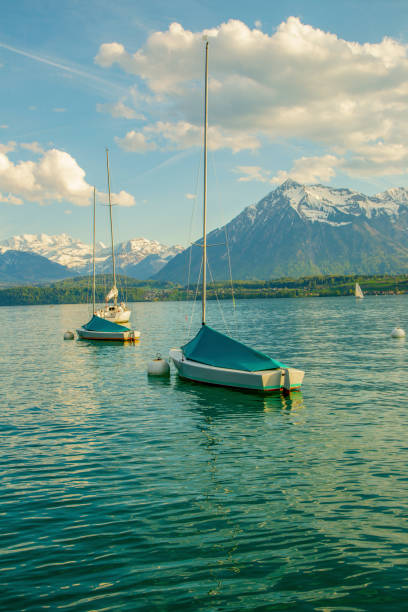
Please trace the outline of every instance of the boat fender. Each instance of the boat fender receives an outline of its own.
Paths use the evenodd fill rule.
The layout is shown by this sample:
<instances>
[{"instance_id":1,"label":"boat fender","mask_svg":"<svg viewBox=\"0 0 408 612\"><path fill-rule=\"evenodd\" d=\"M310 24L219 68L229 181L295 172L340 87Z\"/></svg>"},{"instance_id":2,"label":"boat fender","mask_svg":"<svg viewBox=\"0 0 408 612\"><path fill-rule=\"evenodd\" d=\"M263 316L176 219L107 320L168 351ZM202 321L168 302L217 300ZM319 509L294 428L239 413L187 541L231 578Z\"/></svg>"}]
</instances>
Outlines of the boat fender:
<instances>
[{"instance_id":1,"label":"boat fender","mask_svg":"<svg viewBox=\"0 0 408 612\"><path fill-rule=\"evenodd\" d=\"M70 340L74 339L74 333L71 331L67 330L64 334L64 340Z\"/></svg>"},{"instance_id":2,"label":"boat fender","mask_svg":"<svg viewBox=\"0 0 408 612\"><path fill-rule=\"evenodd\" d=\"M155 358L148 363L147 370L148 375L159 376L168 376L170 373L170 368L169 364L166 360L162 358L160 354L157 354Z\"/></svg>"},{"instance_id":3,"label":"boat fender","mask_svg":"<svg viewBox=\"0 0 408 612\"><path fill-rule=\"evenodd\" d=\"M399 327L395 327L392 331L391 333L391 337L396 338L404 338L406 334L405 335L405 331L401 328Z\"/></svg>"}]
</instances>

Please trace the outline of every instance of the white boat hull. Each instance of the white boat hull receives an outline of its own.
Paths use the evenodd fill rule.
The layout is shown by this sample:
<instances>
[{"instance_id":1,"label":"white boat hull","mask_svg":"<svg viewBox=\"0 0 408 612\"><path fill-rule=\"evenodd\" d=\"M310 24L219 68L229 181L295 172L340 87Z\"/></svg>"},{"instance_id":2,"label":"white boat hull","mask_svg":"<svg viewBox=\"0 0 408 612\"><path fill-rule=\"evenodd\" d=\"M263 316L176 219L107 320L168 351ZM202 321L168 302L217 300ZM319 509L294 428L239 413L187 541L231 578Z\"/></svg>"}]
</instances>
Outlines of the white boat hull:
<instances>
[{"instance_id":1,"label":"white boat hull","mask_svg":"<svg viewBox=\"0 0 408 612\"><path fill-rule=\"evenodd\" d=\"M79 338L82 339L92 340L113 341L132 341L140 339L140 332L135 330L125 331L116 331L112 332L106 331L97 331L87 330L82 327L76 330Z\"/></svg>"},{"instance_id":2,"label":"white boat hull","mask_svg":"<svg viewBox=\"0 0 408 612\"><path fill-rule=\"evenodd\" d=\"M265 370L253 372L238 370L220 368L196 362L185 358L181 349L170 349L169 355L177 370L180 377L190 380L207 384L229 387L267 393L277 391L289 391L299 389L302 383L304 375L303 371L292 368L279 368L272 370Z\"/></svg>"},{"instance_id":3,"label":"white boat hull","mask_svg":"<svg viewBox=\"0 0 408 612\"><path fill-rule=\"evenodd\" d=\"M127 310L117 310L117 311L106 309L105 310L101 309L95 313L99 317L112 322L121 324L129 321L131 315L131 311L126 309Z\"/></svg>"}]
</instances>

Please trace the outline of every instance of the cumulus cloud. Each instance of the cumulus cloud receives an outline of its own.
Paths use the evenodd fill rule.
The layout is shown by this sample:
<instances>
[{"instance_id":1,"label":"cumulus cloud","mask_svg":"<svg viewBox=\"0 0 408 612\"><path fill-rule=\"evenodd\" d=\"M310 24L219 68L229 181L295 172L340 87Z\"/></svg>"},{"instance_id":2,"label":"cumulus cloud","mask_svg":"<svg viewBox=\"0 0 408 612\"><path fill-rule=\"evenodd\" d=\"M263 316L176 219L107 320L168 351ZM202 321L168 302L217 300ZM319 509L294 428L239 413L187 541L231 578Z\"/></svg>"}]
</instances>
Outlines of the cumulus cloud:
<instances>
[{"instance_id":1,"label":"cumulus cloud","mask_svg":"<svg viewBox=\"0 0 408 612\"><path fill-rule=\"evenodd\" d=\"M24 200L44 204L59 201L64 201L80 206L86 206L90 204L94 188L85 181L85 172L71 155L57 149L51 149L42 153L38 161L20 161L15 163L8 158L7 152L11 150L10 145L6 152L0 150L0 190L9 194L1 200L20 205ZM120 194L112 194L112 198L118 205L129 206L135 204L133 196L121 190Z\"/></svg>"},{"instance_id":2,"label":"cumulus cloud","mask_svg":"<svg viewBox=\"0 0 408 612\"><path fill-rule=\"evenodd\" d=\"M289 172L283 171L279 171L277 175L269 181L274 184L279 184L289 177L300 183L306 183L329 182L335 175L335 168L341 164L342 160L332 155L324 155L326 156L303 157L295 161L292 168Z\"/></svg>"},{"instance_id":3,"label":"cumulus cloud","mask_svg":"<svg viewBox=\"0 0 408 612\"><path fill-rule=\"evenodd\" d=\"M275 176L271 176L271 172L259 166L239 166L233 171L239 175L238 182L248 182L253 181L276 184L279 184L289 178L301 183L329 182L335 176L335 168L344 165L344 160L332 155L327 155L323 156L304 157L296 159L290 171L280 170Z\"/></svg>"},{"instance_id":4,"label":"cumulus cloud","mask_svg":"<svg viewBox=\"0 0 408 612\"><path fill-rule=\"evenodd\" d=\"M9 203L15 205L22 205L23 201L19 198L9 193L8 195L4 195L0 192L0 202Z\"/></svg>"},{"instance_id":5,"label":"cumulus cloud","mask_svg":"<svg viewBox=\"0 0 408 612\"><path fill-rule=\"evenodd\" d=\"M133 130L127 133L124 138L116 138L116 141L123 150L142 153L159 148L163 150L182 150L197 146L201 146L203 141L203 128L187 122L182 121L175 123L158 121L157 123L145 126L141 131L137 132ZM260 141L252 135L240 132L226 132L217 126L213 126L208 128L208 146L210 150L217 150L223 148L229 148L235 153L245 149L255 150L260 147Z\"/></svg>"},{"instance_id":6,"label":"cumulus cloud","mask_svg":"<svg viewBox=\"0 0 408 612\"><path fill-rule=\"evenodd\" d=\"M7 154L7 153L15 150L16 149L17 143L14 141L10 141L7 143L0 143L0 153Z\"/></svg>"},{"instance_id":7,"label":"cumulus cloud","mask_svg":"<svg viewBox=\"0 0 408 612\"><path fill-rule=\"evenodd\" d=\"M118 193L111 193L111 201L112 205L116 205L126 207L130 207L135 205L135 201L134 197L130 194L122 190ZM108 194L103 192L97 191L96 194L98 198L98 201L102 202L106 204L108 203Z\"/></svg>"},{"instance_id":8,"label":"cumulus cloud","mask_svg":"<svg viewBox=\"0 0 408 612\"><path fill-rule=\"evenodd\" d=\"M406 161L402 149L408 141L408 123L406 109L408 90L408 68L407 45L387 37L380 42L363 44L345 40L333 34L302 23L298 18L290 17L270 35L261 31L258 26L252 29L240 21L232 20L210 29L197 32L187 30L177 23L171 24L167 31L152 33L142 47L131 55L120 42L102 44L94 61L106 68L115 65L135 76L151 98L162 105L161 122L152 116L152 122L134 133L144 134L145 140L127 150L153 150L153 146L175 148L194 146L199 136L202 108L203 33L207 36L210 46L210 123L218 140L213 148L229 147L234 151L258 148L263 140L291 139L304 140L324 148L326 154L349 159L350 164L344 163L343 170L350 173L367 172L374 166L376 174L405 171ZM313 175L313 170L302 170L307 162L300 162L295 172ZM328 161L330 177L337 165Z\"/></svg>"},{"instance_id":9,"label":"cumulus cloud","mask_svg":"<svg viewBox=\"0 0 408 612\"><path fill-rule=\"evenodd\" d=\"M235 170L235 172L241 175L238 179L239 182L248 182L252 181L267 182L270 180L270 172L266 170L259 166L238 166Z\"/></svg>"},{"instance_id":10,"label":"cumulus cloud","mask_svg":"<svg viewBox=\"0 0 408 612\"><path fill-rule=\"evenodd\" d=\"M32 152L40 154L44 153L44 149L40 146L38 142L34 141L35 142L27 143L20 143L19 146L24 149L28 150Z\"/></svg>"},{"instance_id":11,"label":"cumulus cloud","mask_svg":"<svg viewBox=\"0 0 408 612\"><path fill-rule=\"evenodd\" d=\"M130 152L134 152L143 153L147 151L151 151L157 149L157 145L153 142L148 142L144 134L133 130L126 134L124 138L115 137L115 139L118 145L124 150Z\"/></svg>"},{"instance_id":12,"label":"cumulus cloud","mask_svg":"<svg viewBox=\"0 0 408 612\"><path fill-rule=\"evenodd\" d=\"M138 114L135 110L130 107L125 105L123 101L119 101L115 103L97 104L96 107L97 112L107 113L116 118L133 119L138 118L143 119L145 116Z\"/></svg>"}]
</instances>

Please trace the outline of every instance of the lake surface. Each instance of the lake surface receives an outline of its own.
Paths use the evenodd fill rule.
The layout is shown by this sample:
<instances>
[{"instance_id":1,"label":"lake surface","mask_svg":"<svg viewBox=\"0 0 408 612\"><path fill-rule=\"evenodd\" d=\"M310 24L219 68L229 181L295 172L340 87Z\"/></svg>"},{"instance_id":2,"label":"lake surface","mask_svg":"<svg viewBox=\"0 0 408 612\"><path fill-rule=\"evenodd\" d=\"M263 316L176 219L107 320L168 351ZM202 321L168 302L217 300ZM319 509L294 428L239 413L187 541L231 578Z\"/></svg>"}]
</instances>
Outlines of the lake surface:
<instances>
[{"instance_id":1,"label":"lake surface","mask_svg":"<svg viewBox=\"0 0 408 612\"><path fill-rule=\"evenodd\" d=\"M63 340L63 333L88 321L88 307L83 305L0 308L1 496L0 610L189 610L193 611L244 610L390 611L408 608L408 448L407 341L390 339L390 332L397 323L408 330L408 296L374 296L358 302L353 298L238 300L235 327L231 302L221 304L236 338L306 372L302 393L264 397L180 381L173 369L170 379L147 379L147 360L185 341L191 303L140 303L132 305L132 324L143 333L139 343L124 346ZM209 302L208 322L225 332L217 302ZM193 321L191 335L199 328Z\"/></svg>"}]
</instances>

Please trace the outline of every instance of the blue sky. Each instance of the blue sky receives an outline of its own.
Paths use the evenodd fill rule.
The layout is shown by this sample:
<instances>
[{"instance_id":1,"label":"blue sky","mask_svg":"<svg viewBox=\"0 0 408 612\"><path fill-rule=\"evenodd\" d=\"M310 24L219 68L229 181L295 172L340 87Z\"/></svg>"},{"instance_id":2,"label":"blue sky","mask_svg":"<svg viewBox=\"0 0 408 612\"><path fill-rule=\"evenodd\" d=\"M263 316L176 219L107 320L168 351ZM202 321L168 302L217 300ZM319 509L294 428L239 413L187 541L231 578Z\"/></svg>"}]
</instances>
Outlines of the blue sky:
<instances>
[{"instance_id":1,"label":"blue sky","mask_svg":"<svg viewBox=\"0 0 408 612\"><path fill-rule=\"evenodd\" d=\"M192 211L201 201L201 142L203 33L207 33L210 45L209 228L221 225L290 176L302 182L316 182L353 188L371 194L396 186L408 186L408 73L407 42L408 5L405 1L345 0L340 3L320 0L231 2L163 1L48 0L4 2L0 27L0 78L3 86L0 120L0 193L1 219L0 240L24 233L68 234L90 242L92 186L96 185L98 204L106 201L105 147L109 147L117 240L142 236L169 244L189 242ZM98 205L98 239L107 240L107 210ZM193 235L199 235L199 212L193 223Z\"/></svg>"}]
</instances>

